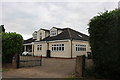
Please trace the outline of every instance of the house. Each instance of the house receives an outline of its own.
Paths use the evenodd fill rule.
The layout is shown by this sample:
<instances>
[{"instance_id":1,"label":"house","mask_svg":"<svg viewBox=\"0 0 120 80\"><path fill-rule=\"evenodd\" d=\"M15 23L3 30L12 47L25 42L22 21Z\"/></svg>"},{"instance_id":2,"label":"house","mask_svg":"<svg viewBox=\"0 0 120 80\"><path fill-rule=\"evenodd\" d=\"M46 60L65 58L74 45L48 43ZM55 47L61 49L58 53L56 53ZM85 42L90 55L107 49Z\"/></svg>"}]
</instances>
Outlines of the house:
<instances>
[{"instance_id":1,"label":"house","mask_svg":"<svg viewBox=\"0 0 120 80\"><path fill-rule=\"evenodd\" d=\"M29 39L24 41L24 51L28 51L33 53L32 54L35 56L38 56L43 55L41 56L46 57L50 56L52 57L69 58L74 58L79 55L87 55L87 52L90 52L90 48L88 40L89 40L89 37L88 36L84 34L74 30L70 28L63 28L63 29L55 27L52 27L50 30L42 29L39 30L34 32L32 35L33 35L33 37Z\"/></svg>"}]
</instances>

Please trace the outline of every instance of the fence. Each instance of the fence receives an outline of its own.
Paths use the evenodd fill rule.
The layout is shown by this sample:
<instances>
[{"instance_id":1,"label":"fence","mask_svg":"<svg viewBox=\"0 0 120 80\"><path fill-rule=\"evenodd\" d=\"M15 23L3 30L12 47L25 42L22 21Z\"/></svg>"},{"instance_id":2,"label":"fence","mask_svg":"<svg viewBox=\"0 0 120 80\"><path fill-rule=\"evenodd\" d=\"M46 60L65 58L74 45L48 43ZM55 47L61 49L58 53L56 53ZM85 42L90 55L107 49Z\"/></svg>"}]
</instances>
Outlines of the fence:
<instances>
[{"instance_id":1,"label":"fence","mask_svg":"<svg viewBox=\"0 0 120 80\"><path fill-rule=\"evenodd\" d=\"M33 56L24 56L16 55L13 59L13 63L16 68L27 67L40 66L42 65L42 55L37 57Z\"/></svg>"}]
</instances>

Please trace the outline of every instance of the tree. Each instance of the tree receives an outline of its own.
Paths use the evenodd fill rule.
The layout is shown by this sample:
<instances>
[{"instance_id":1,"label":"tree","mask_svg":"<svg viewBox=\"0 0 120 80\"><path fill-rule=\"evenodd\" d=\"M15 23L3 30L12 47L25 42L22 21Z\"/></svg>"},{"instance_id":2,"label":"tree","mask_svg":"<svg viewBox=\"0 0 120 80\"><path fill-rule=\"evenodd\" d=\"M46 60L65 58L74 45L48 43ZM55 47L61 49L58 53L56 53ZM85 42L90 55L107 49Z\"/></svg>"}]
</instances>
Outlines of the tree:
<instances>
[{"instance_id":1,"label":"tree","mask_svg":"<svg viewBox=\"0 0 120 80\"><path fill-rule=\"evenodd\" d=\"M93 57L93 60L95 65L95 69L97 73L101 76L105 77L106 78L119 78L120 72L120 44L119 46L120 42L120 9L115 9L115 10L108 12L110 11L105 11L104 13L100 13L99 15L92 18L89 23L90 42L91 49L93 54L92 53Z\"/></svg>"},{"instance_id":2,"label":"tree","mask_svg":"<svg viewBox=\"0 0 120 80\"><path fill-rule=\"evenodd\" d=\"M2 33L2 62L5 63L11 63L12 61L12 57L16 54L20 54L22 52L23 42L23 38L20 34L12 33Z\"/></svg>"}]
</instances>

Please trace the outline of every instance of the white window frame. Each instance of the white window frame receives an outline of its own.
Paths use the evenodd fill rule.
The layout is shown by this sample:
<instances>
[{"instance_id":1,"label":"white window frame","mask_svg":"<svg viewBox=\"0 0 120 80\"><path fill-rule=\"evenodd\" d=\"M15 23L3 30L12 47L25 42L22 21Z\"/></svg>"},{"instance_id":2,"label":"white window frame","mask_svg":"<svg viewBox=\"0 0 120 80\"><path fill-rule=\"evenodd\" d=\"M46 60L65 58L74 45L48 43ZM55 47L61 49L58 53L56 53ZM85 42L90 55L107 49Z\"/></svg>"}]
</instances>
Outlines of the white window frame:
<instances>
[{"instance_id":1,"label":"white window frame","mask_svg":"<svg viewBox=\"0 0 120 80\"><path fill-rule=\"evenodd\" d=\"M52 51L64 51L65 50L64 45L65 44L52 44Z\"/></svg>"},{"instance_id":2,"label":"white window frame","mask_svg":"<svg viewBox=\"0 0 120 80\"><path fill-rule=\"evenodd\" d=\"M86 51L86 45L76 44L76 51Z\"/></svg>"},{"instance_id":3,"label":"white window frame","mask_svg":"<svg viewBox=\"0 0 120 80\"><path fill-rule=\"evenodd\" d=\"M37 51L42 51L42 45L37 45Z\"/></svg>"},{"instance_id":4,"label":"white window frame","mask_svg":"<svg viewBox=\"0 0 120 80\"><path fill-rule=\"evenodd\" d=\"M53 32L52 30L50 35L52 36L56 36L57 34L58 33L54 30Z\"/></svg>"}]
</instances>

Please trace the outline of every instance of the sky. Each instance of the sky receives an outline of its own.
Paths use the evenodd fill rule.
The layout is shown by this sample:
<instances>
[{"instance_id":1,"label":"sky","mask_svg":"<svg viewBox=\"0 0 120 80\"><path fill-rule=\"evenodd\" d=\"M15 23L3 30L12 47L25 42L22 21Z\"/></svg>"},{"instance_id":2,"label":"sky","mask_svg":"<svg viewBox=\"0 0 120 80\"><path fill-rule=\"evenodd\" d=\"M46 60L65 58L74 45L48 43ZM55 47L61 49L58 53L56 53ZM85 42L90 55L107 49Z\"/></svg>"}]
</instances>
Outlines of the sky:
<instances>
[{"instance_id":1,"label":"sky","mask_svg":"<svg viewBox=\"0 0 120 80\"><path fill-rule=\"evenodd\" d=\"M1 6L0 9L2 12L2 16L0 16L0 20L2 20L2 24L5 25L6 32L14 32L18 33L22 35L24 39L28 39L28 38L32 37L32 33L35 31L39 30L40 28L49 29L49 30L53 27L64 28L68 27L83 33L89 35L88 30L87 28L89 27L88 24L91 18L92 18L97 15L99 14L97 13L103 12L106 10L113 10L118 7L118 3L117 1L115 2L2 2L0 5Z\"/></svg>"}]
</instances>

